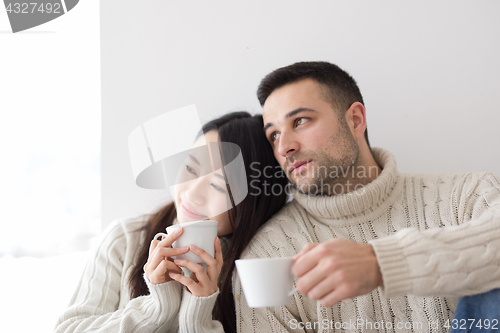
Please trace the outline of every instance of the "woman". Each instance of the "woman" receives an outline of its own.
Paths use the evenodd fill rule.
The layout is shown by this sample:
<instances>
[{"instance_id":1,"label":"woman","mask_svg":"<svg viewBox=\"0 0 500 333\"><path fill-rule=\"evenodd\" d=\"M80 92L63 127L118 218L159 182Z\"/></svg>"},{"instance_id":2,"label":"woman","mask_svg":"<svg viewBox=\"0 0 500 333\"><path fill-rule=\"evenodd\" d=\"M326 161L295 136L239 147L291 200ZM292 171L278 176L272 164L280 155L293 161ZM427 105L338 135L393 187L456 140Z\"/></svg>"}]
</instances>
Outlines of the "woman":
<instances>
[{"instance_id":1,"label":"woman","mask_svg":"<svg viewBox=\"0 0 500 333\"><path fill-rule=\"evenodd\" d=\"M180 308L201 307L211 309L213 302L213 318L222 324L225 332L236 332L236 322L231 282L235 262L260 227L264 223L285 204L287 197L284 189L287 183L286 177L267 177L263 170L278 167L262 129L263 123L261 116L252 116L245 112L234 112L207 123L202 130L207 140L234 143L240 147L244 163L249 194L239 203L235 204L233 192L240 190L226 185L234 175L224 173L225 182L197 182L197 177L201 178L201 173L188 163L178 172L181 177L183 172L189 173L194 182L187 181L178 186L174 195L175 202L169 203L154 214L136 219L115 221L108 229L94 256L89 261L69 307L58 321L56 332L175 332L179 329L178 314ZM182 249L173 249L169 246L180 234L159 241L153 239L155 234L162 232L177 219L180 223L195 219L205 218L219 221L218 236L228 243L223 262L220 241L215 242L215 259L196 248ZM190 251L200 255L207 265L206 271L189 262L174 262L169 257ZM182 281L187 287L174 280L180 280L180 264L194 272L191 278L182 277ZM224 166L233 159L233 152L229 152L221 145L221 159ZM216 208L226 204L226 196L233 204L233 208L226 212ZM282 186L279 195L270 195L269 190L274 185ZM197 184L197 189L189 188L190 184Z\"/></svg>"}]
</instances>

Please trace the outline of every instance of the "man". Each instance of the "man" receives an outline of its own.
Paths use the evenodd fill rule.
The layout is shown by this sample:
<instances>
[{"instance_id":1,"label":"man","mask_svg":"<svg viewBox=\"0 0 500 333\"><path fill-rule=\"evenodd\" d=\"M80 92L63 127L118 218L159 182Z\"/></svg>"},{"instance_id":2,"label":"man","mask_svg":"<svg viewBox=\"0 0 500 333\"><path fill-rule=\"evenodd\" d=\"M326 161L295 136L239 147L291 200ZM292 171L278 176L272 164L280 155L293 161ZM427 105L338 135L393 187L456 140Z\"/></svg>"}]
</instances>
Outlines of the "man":
<instances>
[{"instance_id":1,"label":"man","mask_svg":"<svg viewBox=\"0 0 500 333\"><path fill-rule=\"evenodd\" d=\"M287 306L251 309L247 306L238 278L234 282L238 331L278 332L283 331L319 331L340 330L362 332L378 331L441 332L454 327L453 316L460 296L484 293L500 287L500 181L491 174L406 175L398 173L394 156L386 150L370 148L366 128L366 114L361 94L354 80L337 66L323 62L297 63L277 70L263 78L258 90L258 97L263 108L265 132L277 159L293 186L293 200L264 226L245 251L243 258L294 256L294 271L298 291Z\"/></svg>"}]
</instances>

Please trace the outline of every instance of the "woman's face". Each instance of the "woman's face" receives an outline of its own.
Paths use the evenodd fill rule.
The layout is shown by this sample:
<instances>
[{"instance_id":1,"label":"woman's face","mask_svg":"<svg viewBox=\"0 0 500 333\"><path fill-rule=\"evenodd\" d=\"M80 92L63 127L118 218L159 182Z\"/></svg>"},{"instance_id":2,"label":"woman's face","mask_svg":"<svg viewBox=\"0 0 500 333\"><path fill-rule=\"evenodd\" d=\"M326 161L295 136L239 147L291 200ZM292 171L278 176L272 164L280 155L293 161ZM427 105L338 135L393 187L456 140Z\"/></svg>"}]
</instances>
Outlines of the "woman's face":
<instances>
[{"instance_id":1,"label":"woman's face","mask_svg":"<svg viewBox=\"0 0 500 333\"><path fill-rule=\"evenodd\" d=\"M223 236L232 233L233 229L230 223L228 214L229 206L228 194L226 185L221 168L213 172L211 156L219 154L206 154L207 146L191 150L187 158L182 165L177 176L177 180L174 191L176 210L177 208L177 218L180 223L201 220L215 220L219 222L218 227L218 236ZM218 142L219 138L216 131L209 131L195 142L194 147L203 145L203 137L208 145L212 142ZM209 145L212 148L216 145Z\"/></svg>"}]
</instances>

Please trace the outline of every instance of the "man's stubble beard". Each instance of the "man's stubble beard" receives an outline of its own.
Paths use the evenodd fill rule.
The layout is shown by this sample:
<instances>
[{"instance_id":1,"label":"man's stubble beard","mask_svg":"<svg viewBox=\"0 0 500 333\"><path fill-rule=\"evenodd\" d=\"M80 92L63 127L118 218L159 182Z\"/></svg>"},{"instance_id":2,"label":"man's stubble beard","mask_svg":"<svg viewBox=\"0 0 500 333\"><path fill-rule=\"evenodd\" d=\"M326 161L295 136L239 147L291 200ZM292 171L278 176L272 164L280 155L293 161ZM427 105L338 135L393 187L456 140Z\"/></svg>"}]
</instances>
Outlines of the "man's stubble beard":
<instances>
[{"instance_id":1,"label":"man's stubble beard","mask_svg":"<svg viewBox=\"0 0 500 333\"><path fill-rule=\"evenodd\" d=\"M313 160L312 168L308 165L306 169L293 176L287 172L288 177L292 186L301 193L311 195L334 195L346 193L352 190L351 186L360 182L355 177L359 166L363 165L361 160L360 149L358 145L344 120L341 124L340 129L337 133L331 136L329 142L338 147L337 152L341 155L334 159L326 147L321 151L317 153L313 152L303 158L302 155L293 156L292 160ZM299 174L307 172L307 175L303 177Z\"/></svg>"}]
</instances>

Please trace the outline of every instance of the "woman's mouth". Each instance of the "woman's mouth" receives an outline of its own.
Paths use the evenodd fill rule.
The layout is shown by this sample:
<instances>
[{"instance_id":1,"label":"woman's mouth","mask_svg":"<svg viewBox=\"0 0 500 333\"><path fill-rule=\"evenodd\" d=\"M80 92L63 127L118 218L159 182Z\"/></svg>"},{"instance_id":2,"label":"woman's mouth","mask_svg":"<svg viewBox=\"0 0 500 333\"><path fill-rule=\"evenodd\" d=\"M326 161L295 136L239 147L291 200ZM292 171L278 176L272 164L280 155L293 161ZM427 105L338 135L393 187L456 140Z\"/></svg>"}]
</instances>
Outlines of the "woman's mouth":
<instances>
[{"instance_id":1,"label":"woman's mouth","mask_svg":"<svg viewBox=\"0 0 500 333\"><path fill-rule=\"evenodd\" d=\"M190 207L185 205L182 202L181 207L181 211L183 215L189 218L194 219L203 220L208 218L207 216L197 213L194 209Z\"/></svg>"}]
</instances>

